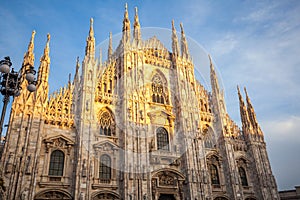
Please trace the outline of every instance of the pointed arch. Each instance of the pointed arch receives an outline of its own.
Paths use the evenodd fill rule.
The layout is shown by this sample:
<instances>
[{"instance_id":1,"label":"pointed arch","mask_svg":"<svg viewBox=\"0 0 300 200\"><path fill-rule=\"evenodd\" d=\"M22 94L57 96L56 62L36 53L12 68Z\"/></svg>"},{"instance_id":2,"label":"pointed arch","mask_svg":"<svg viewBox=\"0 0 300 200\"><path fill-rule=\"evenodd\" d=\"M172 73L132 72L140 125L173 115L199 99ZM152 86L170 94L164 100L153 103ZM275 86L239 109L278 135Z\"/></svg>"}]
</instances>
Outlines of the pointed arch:
<instances>
[{"instance_id":1,"label":"pointed arch","mask_svg":"<svg viewBox=\"0 0 300 200\"><path fill-rule=\"evenodd\" d=\"M242 186L248 186L248 184L246 172L244 168L243 167L239 167L239 173L241 181Z\"/></svg>"},{"instance_id":2,"label":"pointed arch","mask_svg":"<svg viewBox=\"0 0 300 200\"><path fill-rule=\"evenodd\" d=\"M208 149L216 148L215 147L216 145L214 132L213 128L207 124L206 124L203 129L202 131L204 135L203 139L204 143L204 147Z\"/></svg>"},{"instance_id":3,"label":"pointed arch","mask_svg":"<svg viewBox=\"0 0 300 200\"><path fill-rule=\"evenodd\" d=\"M165 104L169 104L168 93L167 80L165 76L160 70L156 69L153 73L152 75L151 82L151 92L152 102L156 103Z\"/></svg>"},{"instance_id":4,"label":"pointed arch","mask_svg":"<svg viewBox=\"0 0 300 200\"><path fill-rule=\"evenodd\" d=\"M105 107L106 108L101 109L98 114L98 120L100 132L100 135L109 136L115 135L115 120L114 116L112 112L109 108Z\"/></svg>"}]
</instances>

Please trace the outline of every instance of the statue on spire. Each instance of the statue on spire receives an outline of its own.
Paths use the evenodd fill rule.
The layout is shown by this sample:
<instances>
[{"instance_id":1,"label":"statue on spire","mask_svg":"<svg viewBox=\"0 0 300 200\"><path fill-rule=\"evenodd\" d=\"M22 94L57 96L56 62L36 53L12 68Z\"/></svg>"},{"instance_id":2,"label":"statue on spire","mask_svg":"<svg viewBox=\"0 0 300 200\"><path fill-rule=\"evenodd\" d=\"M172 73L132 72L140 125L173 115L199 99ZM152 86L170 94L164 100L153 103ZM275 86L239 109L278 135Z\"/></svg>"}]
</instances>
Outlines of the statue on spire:
<instances>
[{"instance_id":1,"label":"statue on spire","mask_svg":"<svg viewBox=\"0 0 300 200\"><path fill-rule=\"evenodd\" d=\"M138 14L138 9L139 8L135 7L135 12L134 25L134 29L133 36L136 41L139 41L141 38L140 26Z\"/></svg>"},{"instance_id":2,"label":"statue on spire","mask_svg":"<svg viewBox=\"0 0 300 200\"><path fill-rule=\"evenodd\" d=\"M176 30L174 24L174 20L172 20L172 50L174 55L178 56L179 54L179 48L177 35Z\"/></svg>"},{"instance_id":3,"label":"statue on spire","mask_svg":"<svg viewBox=\"0 0 300 200\"><path fill-rule=\"evenodd\" d=\"M94 58L95 54L95 40L94 36L93 23L93 18L91 18L90 21L90 25L89 34L87 38L87 43L85 52L85 56L87 56L91 58Z\"/></svg>"},{"instance_id":4,"label":"statue on spire","mask_svg":"<svg viewBox=\"0 0 300 200\"><path fill-rule=\"evenodd\" d=\"M184 24L180 23L181 33L181 54L183 58L188 59L190 58L189 53L188 46L186 38L183 27L183 25Z\"/></svg>"},{"instance_id":5,"label":"statue on spire","mask_svg":"<svg viewBox=\"0 0 300 200\"><path fill-rule=\"evenodd\" d=\"M125 10L123 22L123 26L122 30L123 34L123 42L127 42L130 38L130 22L128 14L127 3L125 5Z\"/></svg>"}]
</instances>

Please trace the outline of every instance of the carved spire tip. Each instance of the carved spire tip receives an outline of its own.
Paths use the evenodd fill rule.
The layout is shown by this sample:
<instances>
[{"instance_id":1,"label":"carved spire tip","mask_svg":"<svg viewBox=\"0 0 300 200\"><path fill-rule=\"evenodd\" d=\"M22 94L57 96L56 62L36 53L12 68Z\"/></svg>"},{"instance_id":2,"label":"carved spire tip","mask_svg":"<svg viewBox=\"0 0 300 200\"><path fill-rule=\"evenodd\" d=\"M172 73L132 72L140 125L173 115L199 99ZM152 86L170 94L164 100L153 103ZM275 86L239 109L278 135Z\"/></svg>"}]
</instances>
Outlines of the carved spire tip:
<instances>
[{"instance_id":1,"label":"carved spire tip","mask_svg":"<svg viewBox=\"0 0 300 200\"><path fill-rule=\"evenodd\" d=\"M47 43L49 43L51 35L50 34L49 32L47 35Z\"/></svg>"},{"instance_id":2,"label":"carved spire tip","mask_svg":"<svg viewBox=\"0 0 300 200\"><path fill-rule=\"evenodd\" d=\"M126 1L125 6L125 10L127 13L128 9L128 6Z\"/></svg>"},{"instance_id":3,"label":"carved spire tip","mask_svg":"<svg viewBox=\"0 0 300 200\"><path fill-rule=\"evenodd\" d=\"M210 63L211 66L212 64L212 59L210 54L208 54L209 59Z\"/></svg>"}]
</instances>

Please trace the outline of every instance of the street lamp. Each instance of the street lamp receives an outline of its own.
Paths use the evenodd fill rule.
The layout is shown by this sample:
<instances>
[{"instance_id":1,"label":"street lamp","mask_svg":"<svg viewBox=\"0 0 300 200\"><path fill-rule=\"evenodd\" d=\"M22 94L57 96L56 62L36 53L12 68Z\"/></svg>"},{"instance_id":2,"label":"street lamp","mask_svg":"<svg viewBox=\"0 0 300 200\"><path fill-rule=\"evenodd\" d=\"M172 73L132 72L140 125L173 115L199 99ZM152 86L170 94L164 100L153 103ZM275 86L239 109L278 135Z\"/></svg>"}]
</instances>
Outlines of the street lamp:
<instances>
[{"instance_id":1,"label":"street lamp","mask_svg":"<svg viewBox=\"0 0 300 200\"><path fill-rule=\"evenodd\" d=\"M4 97L3 102L3 106L0 121L0 139L1 141L3 127L4 119L6 111L7 106L10 98L10 96L16 97L20 95L22 89L20 85L20 81L22 77L23 73L22 75L19 70L19 72L14 71L14 68L11 68L12 64L10 57L6 57L0 61L0 91L1 93ZM36 89L36 85L35 76L36 72L33 67L34 66L30 66L28 70L26 70L26 75L25 77L28 82L27 90L30 92L34 92ZM2 149L1 148L0 156L0 158L2 153ZM3 148L2 144L1 145Z\"/></svg>"}]
</instances>

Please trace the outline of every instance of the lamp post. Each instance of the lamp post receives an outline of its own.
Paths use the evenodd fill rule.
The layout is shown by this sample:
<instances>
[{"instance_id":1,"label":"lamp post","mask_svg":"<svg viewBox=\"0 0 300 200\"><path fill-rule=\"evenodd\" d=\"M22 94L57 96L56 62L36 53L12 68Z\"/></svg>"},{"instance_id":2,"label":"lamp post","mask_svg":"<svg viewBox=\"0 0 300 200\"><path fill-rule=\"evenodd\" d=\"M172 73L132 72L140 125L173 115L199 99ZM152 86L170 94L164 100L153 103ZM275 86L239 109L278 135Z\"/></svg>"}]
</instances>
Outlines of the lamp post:
<instances>
[{"instance_id":1,"label":"lamp post","mask_svg":"<svg viewBox=\"0 0 300 200\"><path fill-rule=\"evenodd\" d=\"M1 116L0 121L0 139L1 141L4 119L5 115L7 106L10 98L10 96L16 97L20 95L22 89L20 85L20 81L23 75L19 72L16 72L13 67L11 69L12 63L9 56L0 61L0 91L3 96L4 96L3 100L3 104ZM36 85L35 76L36 72L33 67L34 66L30 66L28 70L26 71L26 75L25 77L28 82L27 90L30 92L34 92L36 89ZM1 142L1 146L0 159L1 157L3 148L3 144Z\"/></svg>"}]
</instances>

